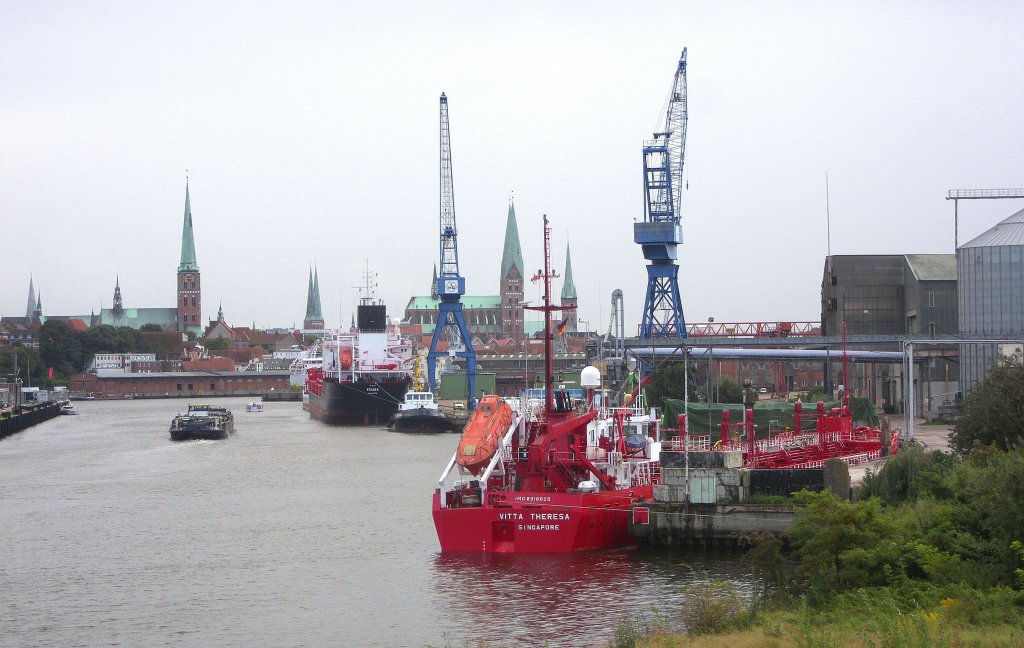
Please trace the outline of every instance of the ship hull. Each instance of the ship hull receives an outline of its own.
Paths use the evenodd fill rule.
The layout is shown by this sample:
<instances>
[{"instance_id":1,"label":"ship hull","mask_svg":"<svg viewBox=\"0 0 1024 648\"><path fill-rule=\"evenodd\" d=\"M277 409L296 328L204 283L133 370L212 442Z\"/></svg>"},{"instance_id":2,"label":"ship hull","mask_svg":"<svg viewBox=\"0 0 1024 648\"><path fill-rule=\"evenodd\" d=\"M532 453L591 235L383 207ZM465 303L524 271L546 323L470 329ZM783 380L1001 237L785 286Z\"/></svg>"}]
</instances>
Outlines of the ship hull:
<instances>
[{"instance_id":1,"label":"ship hull","mask_svg":"<svg viewBox=\"0 0 1024 648\"><path fill-rule=\"evenodd\" d=\"M226 439L231 434L230 430L223 428L206 428L202 429L184 430L186 429L170 430L170 436L171 440L176 441L199 440L219 440Z\"/></svg>"},{"instance_id":2,"label":"ship hull","mask_svg":"<svg viewBox=\"0 0 1024 648\"><path fill-rule=\"evenodd\" d=\"M407 433L415 433L426 434L447 432L454 428L443 412L436 410L419 411L415 410L398 411L394 416L389 425L393 431Z\"/></svg>"},{"instance_id":3,"label":"ship hull","mask_svg":"<svg viewBox=\"0 0 1024 648\"><path fill-rule=\"evenodd\" d=\"M309 393L308 411L313 419L329 424L349 424L382 425L387 423L395 413L408 388L408 380L400 381L371 381L346 383L332 382L324 382L320 394Z\"/></svg>"},{"instance_id":4,"label":"ship hull","mask_svg":"<svg viewBox=\"0 0 1024 648\"><path fill-rule=\"evenodd\" d=\"M652 487L646 486L623 491L607 491L592 493L490 492L487 496L490 502L480 506L441 507L440 492L433 494L433 519L443 553L467 552L505 554L530 553L562 553L606 549L633 545L636 540L629 535L629 517L632 503L653 497Z\"/></svg>"}]
</instances>

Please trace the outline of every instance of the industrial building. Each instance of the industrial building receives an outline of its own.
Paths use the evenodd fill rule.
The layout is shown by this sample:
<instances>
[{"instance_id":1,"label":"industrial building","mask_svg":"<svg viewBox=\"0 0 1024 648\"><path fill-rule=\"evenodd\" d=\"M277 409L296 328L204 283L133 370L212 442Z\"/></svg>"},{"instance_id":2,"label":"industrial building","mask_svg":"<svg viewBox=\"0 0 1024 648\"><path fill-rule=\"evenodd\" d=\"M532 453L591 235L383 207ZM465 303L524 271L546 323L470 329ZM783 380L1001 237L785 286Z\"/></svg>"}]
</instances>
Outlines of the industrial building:
<instances>
[{"instance_id":1,"label":"industrial building","mask_svg":"<svg viewBox=\"0 0 1024 648\"><path fill-rule=\"evenodd\" d=\"M905 255L833 255L826 258L821 290L822 336L842 336L845 321L847 336L878 337L878 342L857 346L864 350L901 351L899 342L889 341L896 337L930 337L958 334L957 256L952 254L909 254ZM917 401L922 407L921 415L932 418L950 413L956 405L959 390L956 346L930 348L925 352L933 356L923 363L916 376ZM868 396L890 413L895 412L904 395L902 368L897 365L864 363L851 367L850 384L851 393ZM833 384L841 376L833 367Z\"/></svg>"},{"instance_id":2,"label":"industrial building","mask_svg":"<svg viewBox=\"0 0 1024 648\"><path fill-rule=\"evenodd\" d=\"M1024 209L1008 217L990 229L964 244L957 251L959 308L959 330L962 334L988 339L1024 340ZM960 387L965 393L981 381L999 353L1012 353L1021 347L1019 343L964 345L960 358Z\"/></svg>"}]
</instances>

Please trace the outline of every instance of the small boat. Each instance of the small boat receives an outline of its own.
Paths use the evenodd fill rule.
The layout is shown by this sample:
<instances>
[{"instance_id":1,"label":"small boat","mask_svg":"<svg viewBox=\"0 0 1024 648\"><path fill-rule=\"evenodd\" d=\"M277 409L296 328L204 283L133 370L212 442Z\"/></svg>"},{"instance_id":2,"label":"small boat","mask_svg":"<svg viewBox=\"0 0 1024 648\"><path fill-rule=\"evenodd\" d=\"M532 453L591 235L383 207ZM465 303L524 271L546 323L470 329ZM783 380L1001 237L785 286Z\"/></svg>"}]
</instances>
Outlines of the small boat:
<instances>
[{"instance_id":1,"label":"small boat","mask_svg":"<svg viewBox=\"0 0 1024 648\"><path fill-rule=\"evenodd\" d=\"M448 431L452 429L451 423L436 403L433 393L428 391L411 391L406 393L403 401L387 426L397 432L418 433L436 433Z\"/></svg>"},{"instance_id":2,"label":"small boat","mask_svg":"<svg viewBox=\"0 0 1024 648\"><path fill-rule=\"evenodd\" d=\"M60 414L65 415L78 415L79 413L76 407L73 403L69 402L61 406L60 410Z\"/></svg>"},{"instance_id":3,"label":"small boat","mask_svg":"<svg viewBox=\"0 0 1024 648\"><path fill-rule=\"evenodd\" d=\"M225 408L206 405L190 405L186 414L177 414L170 425L170 436L173 441L192 440L215 440L227 438L234 430L233 412Z\"/></svg>"},{"instance_id":4,"label":"small boat","mask_svg":"<svg viewBox=\"0 0 1024 648\"><path fill-rule=\"evenodd\" d=\"M263 403L259 402L251 402L246 405L246 412L254 412L258 413L264 411L264 407Z\"/></svg>"}]
</instances>

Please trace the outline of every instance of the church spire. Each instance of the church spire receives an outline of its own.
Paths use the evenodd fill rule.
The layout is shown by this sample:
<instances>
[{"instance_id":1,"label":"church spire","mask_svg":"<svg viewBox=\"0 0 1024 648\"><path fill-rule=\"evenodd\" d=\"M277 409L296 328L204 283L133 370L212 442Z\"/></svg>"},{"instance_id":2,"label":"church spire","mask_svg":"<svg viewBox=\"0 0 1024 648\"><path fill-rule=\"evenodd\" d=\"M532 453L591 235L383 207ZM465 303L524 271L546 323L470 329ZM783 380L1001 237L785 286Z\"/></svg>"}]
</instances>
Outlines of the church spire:
<instances>
[{"instance_id":1,"label":"church spire","mask_svg":"<svg viewBox=\"0 0 1024 648\"><path fill-rule=\"evenodd\" d=\"M431 285L431 298L435 300L439 297L437 290L437 267L436 262L433 267L433 271Z\"/></svg>"},{"instance_id":2,"label":"church spire","mask_svg":"<svg viewBox=\"0 0 1024 648\"><path fill-rule=\"evenodd\" d=\"M119 275L116 276L115 287L113 302L113 312L115 316L120 316L123 311L123 303L120 286L119 285Z\"/></svg>"},{"instance_id":3,"label":"church spire","mask_svg":"<svg viewBox=\"0 0 1024 648\"><path fill-rule=\"evenodd\" d=\"M520 241L514 207L514 202L510 200L508 212L501 268L501 279L506 278L511 267L515 266L519 272L521 277L525 275L525 271L523 265Z\"/></svg>"},{"instance_id":4,"label":"church spire","mask_svg":"<svg viewBox=\"0 0 1024 648\"><path fill-rule=\"evenodd\" d=\"M307 298L306 314L304 320L304 328L308 330L311 329L324 329L324 324L320 296L318 274L318 269L314 267L310 269Z\"/></svg>"},{"instance_id":5,"label":"church spire","mask_svg":"<svg viewBox=\"0 0 1024 648\"><path fill-rule=\"evenodd\" d=\"M318 275L318 268L314 267L313 299L313 315L315 320L322 322L323 320Z\"/></svg>"},{"instance_id":6,"label":"church spire","mask_svg":"<svg viewBox=\"0 0 1024 648\"><path fill-rule=\"evenodd\" d=\"M199 270L196 259L193 230L188 181L186 181L186 189L185 206L181 248L181 255L178 272L198 272Z\"/></svg>"},{"instance_id":7,"label":"church spire","mask_svg":"<svg viewBox=\"0 0 1024 648\"><path fill-rule=\"evenodd\" d=\"M313 288L313 272L312 267L310 267L308 276L307 299L306 311L304 319L308 321L312 316Z\"/></svg>"},{"instance_id":8,"label":"church spire","mask_svg":"<svg viewBox=\"0 0 1024 648\"><path fill-rule=\"evenodd\" d=\"M573 280L570 250L568 243L567 242L566 253L566 262L561 297L562 301L569 299L577 299L577 295Z\"/></svg>"},{"instance_id":9,"label":"church spire","mask_svg":"<svg viewBox=\"0 0 1024 648\"><path fill-rule=\"evenodd\" d=\"M30 274L30 285L28 293L28 299L25 317L28 318L32 318L36 305L36 298L33 279Z\"/></svg>"}]
</instances>

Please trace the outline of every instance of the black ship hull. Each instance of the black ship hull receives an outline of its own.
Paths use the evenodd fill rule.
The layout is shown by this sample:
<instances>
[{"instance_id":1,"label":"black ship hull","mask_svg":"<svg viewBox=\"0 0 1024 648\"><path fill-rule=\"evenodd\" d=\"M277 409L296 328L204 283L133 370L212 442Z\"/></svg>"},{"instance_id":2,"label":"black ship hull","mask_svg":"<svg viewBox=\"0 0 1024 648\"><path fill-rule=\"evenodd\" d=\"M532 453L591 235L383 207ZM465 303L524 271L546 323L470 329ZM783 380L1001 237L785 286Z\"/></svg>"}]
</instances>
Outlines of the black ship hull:
<instances>
[{"instance_id":1,"label":"black ship hull","mask_svg":"<svg viewBox=\"0 0 1024 648\"><path fill-rule=\"evenodd\" d=\"M420 408L412 410L403 410L396 413L388 426L396 432L413 433L438 433L452 431L454 427L441 410L433 409Z\"/></svg>"},{"instance_id":2,"label":"black ship hull","mask_svg":"<svg viewBox=\"0 0 1024 648\"><path fill-rule=\"evenodd\" d=\"M230 429L222 428L198 428L194 429L179 429L171 430L170 434L171 440L175 441L198 440L217 440L226 439L231 433Z\"/></svg>"},{"instance_id":3,"label":"black ship hull","mask_svg":"<svg viewBox=\"0 0 1024 648\"><path fill-rule=\"evenodd\" d=\"M409 387L408 379L395 380L343 382L324 381L320 394L309 392L308 410L313 419L329 424L383 425L391 420Z\"/></svg>"}]
</instances>

